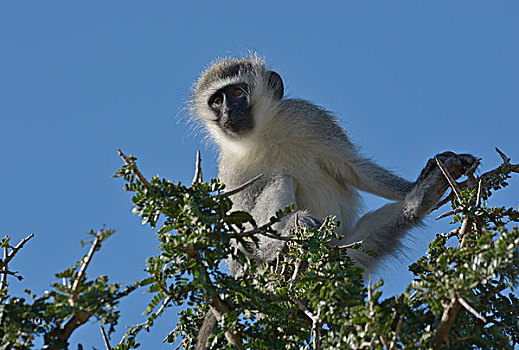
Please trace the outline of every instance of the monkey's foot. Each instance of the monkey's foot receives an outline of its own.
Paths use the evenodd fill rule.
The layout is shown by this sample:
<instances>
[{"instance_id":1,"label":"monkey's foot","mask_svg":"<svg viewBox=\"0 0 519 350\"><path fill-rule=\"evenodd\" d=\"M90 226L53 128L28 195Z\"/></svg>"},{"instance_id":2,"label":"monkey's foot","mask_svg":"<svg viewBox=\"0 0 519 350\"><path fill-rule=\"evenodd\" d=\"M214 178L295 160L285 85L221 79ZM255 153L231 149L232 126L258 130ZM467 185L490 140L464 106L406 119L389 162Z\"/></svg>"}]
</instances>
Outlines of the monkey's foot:
<instances>
[{"instance_id":1,"label":"monkey's foot","mask_svg":"<svg viewBox=\"0 0 519 350\"><path fill-rule=\"evenodd\" d=\"M450 174L454 179L458 179L468 171L474 164L477 160L477 158L470 154L458 154L448 151L437 155L433 158L429 159L425 167L422 171L416 183L423 183L431 180L431 177L445 180L437 182L441 182L441 187L437 189L445 191L447 189L448 183L438 166L435 159L436 157L443 163Z\"/></svg>"},{"instance_id":2,"label":"monkey's foot","mask_svg":"<svg viewBox=\"0 0 519 350\"><path fill-rule=\"evenodd\" d=\"M427 214L431 208L435 206L449 186L447 179L437 164L435 158L431 158L421 173L412 191L406 197L404 201L404 212L409 219L413 220L418 219ZM452 152L443 152L436 156L442 163L453 178L457 179L467 172L478 159L470 154L456 154Z\"/></svg>"}]
</instances>

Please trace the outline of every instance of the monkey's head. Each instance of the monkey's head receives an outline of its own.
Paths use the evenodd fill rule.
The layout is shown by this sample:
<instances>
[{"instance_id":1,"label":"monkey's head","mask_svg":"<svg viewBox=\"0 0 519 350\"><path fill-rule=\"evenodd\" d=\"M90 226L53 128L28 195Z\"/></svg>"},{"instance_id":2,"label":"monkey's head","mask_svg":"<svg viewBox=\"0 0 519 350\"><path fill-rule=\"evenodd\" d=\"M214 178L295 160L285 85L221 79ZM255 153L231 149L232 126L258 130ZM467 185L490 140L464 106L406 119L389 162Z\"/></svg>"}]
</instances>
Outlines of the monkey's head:
<instances>
[{"instance_id":1,"label":"monkey's head","mask_svg":"<svg viewBox=\"0 0 519 350\"><path fill-rule=\"evenodd\" d=\"M236 59L223 59L216 62L203 72L193 88L192 103L194 114L205 126L215 141L221 145L227 141L242 140L260 131L269 118L273 118L276 112L276 106L283 97L284 89L281 77L275 72L267 69L265 62L256 56L246 58Z\"/></svg>"}]
</instances>

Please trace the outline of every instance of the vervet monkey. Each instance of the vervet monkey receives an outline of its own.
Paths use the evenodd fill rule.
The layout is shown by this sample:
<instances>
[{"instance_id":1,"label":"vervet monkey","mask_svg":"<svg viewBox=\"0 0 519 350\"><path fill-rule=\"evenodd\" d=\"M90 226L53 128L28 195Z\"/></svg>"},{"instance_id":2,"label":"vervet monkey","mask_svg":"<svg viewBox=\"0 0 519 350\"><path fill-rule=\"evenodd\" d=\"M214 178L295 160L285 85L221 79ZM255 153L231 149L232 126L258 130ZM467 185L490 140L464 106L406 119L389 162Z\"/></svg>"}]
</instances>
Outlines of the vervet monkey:
<instances>
[{"instance_id":1,"label":"vervet monkey","mask_svg":"<svg viewBox=\"0 0 519 350\"><path fill-rule=\"evenodd\" d=\"M261 174L262 178L246 189L232 197L233 209L250 212L258 225L264 224L279 210L293 203L297 209L273 227L281 234L288 235L295 225L315 226L325 217L334 215L341 224L338 230L342 238L332 243L340 246L361 240L363 247L373 252L372 257L352 249L350 256L364 267L371 268L381 258L393 252L398 248L400 240L408 230L420 224L421 220L439 200L449 185L434 160L430 160L415 182L408 181L379 166L360 154L337 122L337 118L325 110L305 100L284 97L284 86L281 76L268 68L264 60L256 56L237 59L223 59L216 62L203 72L193 88L191 105L195 116L203 125L219 148L219 178L230 190ZM445 152L437 155L454 177L459 178L476 160L472 155ZM252 247L257 262L271 262L277 258L284 246L283 241L260 236L259 247ZM393 201L359 218L359 189ZM241 274L240 266L231 261L231 275Z\"/></svg>"}]
</instances>

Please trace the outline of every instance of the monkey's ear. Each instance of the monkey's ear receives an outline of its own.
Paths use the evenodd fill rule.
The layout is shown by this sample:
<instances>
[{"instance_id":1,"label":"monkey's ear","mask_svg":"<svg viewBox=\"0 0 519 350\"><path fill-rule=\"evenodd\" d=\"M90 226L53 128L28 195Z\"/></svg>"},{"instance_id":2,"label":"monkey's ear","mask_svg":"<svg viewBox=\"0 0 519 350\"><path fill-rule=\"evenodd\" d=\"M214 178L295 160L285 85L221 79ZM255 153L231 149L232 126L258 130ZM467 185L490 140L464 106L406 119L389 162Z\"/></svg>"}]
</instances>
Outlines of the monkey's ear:
<instances>
[{"instance_id":1,"label":"monkey's ear","mask_svg":"<svg viewBox=\"0 0 519 350\"><path fill-rule=\"evenodd\" d=\"M282 98L284 94L284 87L283 82L281 76L277 73L273 71L268 71L269 76L268 83L269 88L273 91L275 99L282 99Z\"/></svg>"}]
</instances>

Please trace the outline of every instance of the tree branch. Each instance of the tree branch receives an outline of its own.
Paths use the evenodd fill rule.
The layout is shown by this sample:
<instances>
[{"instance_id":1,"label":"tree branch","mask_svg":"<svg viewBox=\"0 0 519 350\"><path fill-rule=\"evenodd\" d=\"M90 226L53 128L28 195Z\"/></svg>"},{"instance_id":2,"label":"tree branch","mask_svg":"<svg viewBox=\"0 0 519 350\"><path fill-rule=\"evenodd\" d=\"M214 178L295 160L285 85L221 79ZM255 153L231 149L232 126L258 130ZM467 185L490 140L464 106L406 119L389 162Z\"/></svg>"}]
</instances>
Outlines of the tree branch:
<instances>
[{"instance_id":1,"label":"tree branch","mask_svg":"<svg viewBox=\"0 0 519 350\"><path fill-rule=\"evenodd\" d=\"M28 241L33 237L34 237L34 233L31 233L31 234L23 239L18 243L16 247L12 248L11 252L9 254L7 246L4 249L4 256L3 260L0 261L0 269L2 272L1 280L0 285L0 289L4 288L7 283L8 268L8 264L25 244Z\"/></svg>"},{"instance_id":2,"label":"tree branch","mask_svg":"<svg viewBox=\"0 0 519 350\"><path fill-rule=\"evenodd\" d=\"M444 165L438 157L436 155L435 159L437 164L446 178L450 185L453 190L457 196L459 199L460 197L460 190L456 182L452 176Z\"/></svg>"},{"instance_id":3,"label":"tree branch","mask_svg":"<svg viewBox=\"0 0 519 350\"><path fill-rule=\"evenodd\" d=\"M459 183L454 182L455 186L459 189L463 189L470 186L474 186L476 182L473 174L480 163L480 159L479 158L467 172L468 179ZM510 159L503 152L496 148L496 150L502 159L505 166L509 166L511 172L515 173L519 173L519 164L510 164ZM452 200L454 195L458 195L452 186L451 181L448 182L454 190L442 200L434 207L429 212L433 212L447 203ZM479 175L478 181L482 181L501 173L501 166L494 169L484 173L480 177ZM438 164L443 173L444 167L440 160ZM446 176L449 181L448 174Z\"/></svg>"},{"instance_id":4,"label":"tree branch","mask_svg":"<svg viewBox=\"0 0 519 350\"><path fill-rule=\"evenodd\" d=\"M70 336L73 332L76 329L83 324L87 322L89 318L93 315L93 313L88 311L79 310L75 312L73 317L66 324L64 328L63 329L62 334L59 339L66 341Z\"/></svg>"},{"instance_id":5,"label":"tree branch","mask_svg":"<svg viewBox=\"0 0 519 350\"><path fill-rule=\"evenodd\" d=\"M444 347L450 347L449 342L449 334L453 323L460 307L460 305L456 297L451 300L447 300L441 301L444 309L440 322L437 327L433 342L435 343L434 349L437 350L441 349Z\"/></svg>"},{"instance_id":6,"label":"tree branch","mask_svg":"<svg viewBox=\"0 0 519 350\"><path fill-rule=\"evenodd\" d=\"M151 185L138 169L136 163L123 154L121 150L119 148L118 153L118 154L123 160L126 165L131 168L132 171L141 183L149 189L151 188Z\"/></svg>"},{"instance_id":7,"label":"tree branch","mask_svg":"<svg viewBox=\"0 0 519 350\"><path fill-rule=\"evenodd\" d=\"M393 350L396 346L398 337L399 334L403 323L404 315L401 315L399 318L392 341L390 345L389 350Z\"/></svg>"},{"instance_id":8,"label":"tree branch","mask_svg":"<svg viewBox=\"0 0 519 350\"><path fill-rule=\"evenodd\" d=\"M369 276L369 280L367 288L368 294L368 303L370 311L374 318L375 323L378 329L380 326L378 318L375 311L373 298L372 289L372 282L371 273ZM387 340L384 335L385 334L378 334L378 336L384 347L388 349L390 346ZM366 329L368 325L366 323Z\"/></svg>"},{"instance_id":9,"label":"tree branch","mask_svg":"<svg viewBox=\"0 0 519 350\"><path fill-rule=\"evenodd\" d=\"M105 346L107 350L111 350L112 349L109 343L109 341L106 333L102 325L101 324L99 325L100 327L103 338Z\"/></svg>"},{"instance_id":10,"label":"tree branch","mask_svg":"<svg viewBox=\"0 0 519 350\"><path fill-rule=\"evenodd\" d=\"M296 303L312 322L312 327L311 334L313 341L313 349L316 350L320 348L320 337L321 323L320 319L321 313L321 309L319 306L317 314L315 314L304 305L305 304L296 298L292 297L290 298Z\"/></svg>"},{"instance_id":11,"label":"tree branch","mask_svg":"<svg viewBox=\"0 0 519 350\"><path fill-rule=\"evenodd\" d=\"M488 322L484 316L483 316L473 308L472 307L469 303L465 301L462 297L458 296L458 301L463 307L477 318L484 322L485 324L488 323Z\"/></svg>"},{"instance_id":12,"label":"tree branch","mask_svg":"<svg viewBox=\"0 0 519 350\"><path fill-rule=\"evenodd\" d=\"M439 216L434 219L437 220L456 214L462 212L462 210L458 208L457 208L453 210L452 210L440 215Z\"/></svg>"},{"instance_id":13,"label":"tree branch","mask_svg":"<svg viewBox=\"0 0 519 350\"><path fill-rule=\"evenodd\" d=\"M212 301L213 302L209 305L212 312L218 321L222 320L223 315L229 313L231 310L228 304L217 295L214 295ZM231 328L225 331L225 336L228 342L233 345L240 350L244 350L245 348L242 341L240 336L236 332L234 329Z\"/></svg>"},{"instance_id":14,"label":"tree branch","mask_svg":"<svg viewBox=\"0 0 519 350\"><path fill-rule=\"evenodd\" d=\"M84 277L87 268L92 259L95 252L98 248L100 244L103 232L103 230L99 230L93 243L81 266L77 276L74 281L72 288L72 292L71 303L72 307L77 301L80 286L81 282Z\"/></svg>"},{"instance_id":15,"label":"tree branch","mask_svg":"<svg viewBox=\"0 0 519 350\"><path fill-rule=\"evenodd\" d=\"M232 190L220 193L219 196L225 196L223 195L231 196L241 191L242 191L251 185L258 180L263 177L263 174L260 174L248 181L242 185Z\"/></svg>"},{"instance_id":16,"label":"tree branch","mask_svg":"<svg viewBox=\"0 0 519 350\"><path fill-rule=\"evenodd\" d=\"M357 245L362 245L363 243L362 239L361 241L358 241L351 243L345 245L337 246L337 248L342 249L350 249L356 246Z\"/></svg>"}]
</instances>

